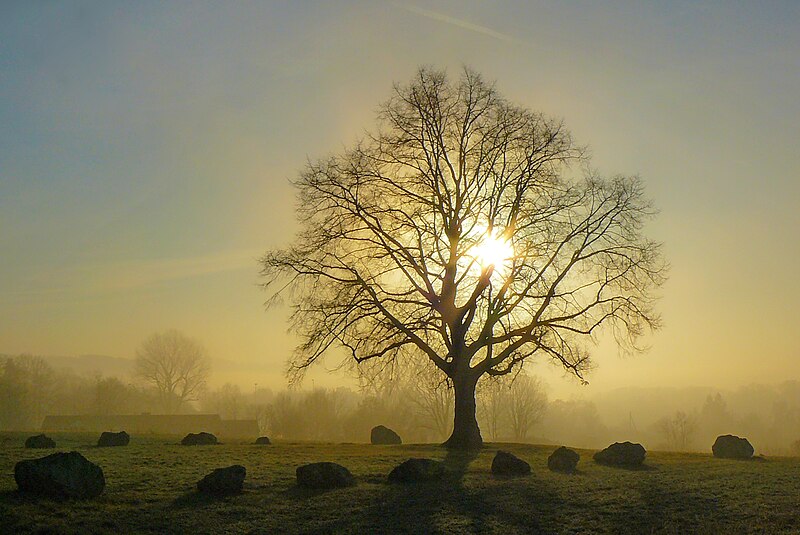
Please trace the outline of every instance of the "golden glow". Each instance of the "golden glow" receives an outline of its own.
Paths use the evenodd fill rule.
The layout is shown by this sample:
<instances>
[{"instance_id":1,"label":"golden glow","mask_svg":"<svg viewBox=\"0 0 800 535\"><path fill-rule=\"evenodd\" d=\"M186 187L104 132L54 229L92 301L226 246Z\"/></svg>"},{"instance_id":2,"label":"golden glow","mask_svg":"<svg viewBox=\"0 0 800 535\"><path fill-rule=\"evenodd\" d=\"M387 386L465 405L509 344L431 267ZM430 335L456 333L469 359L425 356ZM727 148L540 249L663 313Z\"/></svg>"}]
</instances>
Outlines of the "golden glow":
<instances>
[{"instance_id":1,"label":"golden glow","mask_svg":"<svg viewBox=\"0 0 800 535\"><path fill-rule=\"evenodd\" d=\"M494 266L494 272L502 275L510 265L514 255L514 250L510 240L501 237L496 233L488 232L480 243L476 245L474 255L480 264L483 270L487 270L490 266Z\"/></svg>"}]
</instances>

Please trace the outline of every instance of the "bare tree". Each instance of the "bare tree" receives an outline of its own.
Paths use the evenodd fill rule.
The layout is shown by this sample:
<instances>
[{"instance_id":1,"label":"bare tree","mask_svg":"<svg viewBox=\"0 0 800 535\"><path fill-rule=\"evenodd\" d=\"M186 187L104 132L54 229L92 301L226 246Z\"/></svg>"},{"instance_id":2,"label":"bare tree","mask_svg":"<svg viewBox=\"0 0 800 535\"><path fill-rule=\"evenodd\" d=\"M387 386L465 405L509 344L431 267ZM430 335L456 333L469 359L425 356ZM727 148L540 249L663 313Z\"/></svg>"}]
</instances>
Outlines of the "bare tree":
<instances>
[{"instance_id":1,"label":"bare tree","mask_svg":"<svg viewBox=\"0 0 800 535\"><path fill-rule=\"evenodd\" d=\"M664 440L668 450L673 451L689 451L692 446L697 428L697 418L682 411L676 411L673 417L665 417L658 421L656 425Z\"/></svg>"},{"instance_id":2,"label":"bare tree","mask_svg":"<svg viewBox=\"0 0 800 535\"><path fill-rule=\"evenodd\" d=\"M246 404L245 397L239 386L230 383L226 383L217 390L210 391L206 390L201 399L201 410L215 412L225 419L237 419L241 417L244 411Z\"/></svg>"},{"instance_id":3,"label":"bare tree","mask_svg":"<svg viewBox=\"0 0 800 535\"><path fill-rule=\"evenodd\" d=\"M169 330L162 333L156 333L146 339L137 351L135 365L136 375L156 388L163 411L169 413L178 412L185 403L195 400L204 388L210 371L208 360L204 349L199 343L175 330Z\"/></svg>"},{"instance_id":4,"label":"bare tree","mask_svg":"<svg viewBox=\"0 0 800 535\"><path fill-rule=\"evenodd\" d=\"M528 438L528 434L534 426L541 421L547 407L547 396L540 380L536 377L520 374L512 383L509 390L508 402L509 420L512 436L516 441L525 442Z\"/></svg>"},{"instance_id":5,"label":"bare tree","mask_svg":"<svg viewBox=\"0 0 800 535\"><path fill-rule=\"evenodd\" d=\"M491 441L497 441L507 421L509 386L508 376L493 377L487 375L478 383L476 391L477 415L482 427L488 434Z\"/></svg>"},{"instance_id":6,"label":"bare tree","mask_svg":"<svg viewBox=\"0 0 800 535\"><path fill-rule=\"evenodd\" d=\"M406 382L410 392L410 399L421 415L420 422L421 426L431 430L436 437L444 438L450 433L453 420L453 399L446 376L442 375L429 361L420 360L412 369Z\"/></svg>"},{"instance_id":7,"label":"bare tree","mask_svg":"<svg viewBox=\"0 0 800 535\"><path fill-rule=\"evenodd\" d=\"M469 449L483 444L476 415L475 389L480 376L509 374L534 354L553 358L581 379L590 362L586 345L605 325L623 347L633 350L645 330L660 325L654 309L654 291L663 282L665 266L658 244L643 236L643 224L654 214L639 178L619 176L606 180L589 170L585 154L561 123L508 103L476 73L467 69L455 83L442 72L422 67L410 85L396 86L392 97L382 107L377 131L342 153L309 164L297 182L301 231L295 243L286 249L269 251L261 261L270 304L286 296L293 304L292 327L302 340L290 365L290 375L297 377L332 347L343 347L361 372L403 366L406 359L427 358L454 384L454 428L445 446Z\"/></svg>"}]
</instances>

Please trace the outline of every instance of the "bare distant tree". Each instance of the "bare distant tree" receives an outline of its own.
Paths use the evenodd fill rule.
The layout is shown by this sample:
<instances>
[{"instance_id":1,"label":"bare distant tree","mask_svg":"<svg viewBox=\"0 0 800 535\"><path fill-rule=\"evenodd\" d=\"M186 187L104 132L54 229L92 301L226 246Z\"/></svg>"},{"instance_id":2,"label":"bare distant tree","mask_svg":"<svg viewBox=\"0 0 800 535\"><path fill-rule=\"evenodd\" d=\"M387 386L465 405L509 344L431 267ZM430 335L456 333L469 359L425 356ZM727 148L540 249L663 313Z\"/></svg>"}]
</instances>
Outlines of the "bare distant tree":
<instances>
[{"instance_id":1,"label":"bare distant tree","mask_svg":"<svg viewBox=\"0 0 800 535\"><path fill-rule=\"evenodd\" d=\"M496 377L486 376L478 383L476 392L477 408L477 414L483 428L488 434L490 440L495 441L500 437L500 433L506 424L508 415L509 376Z\"/></svg>"},{"instance_id":2,"label":"bare distant tree","mask_svg":"<svg viewBox=\"0 0 800 535\"><path fill-rule=\"evenodd\" d=\"M523 442L527 440L531 429L543 418L547 405L547 396L540 379L536 377L520 374L510 385L508 400L508 405L510 429L513 437L516 441Z\"/></svg>"},{"instance_id":3,"label":"bare distant tree","mask_svg":"<svg viewBox=\"0 0 800 535\"><path fill-rule=\"evenodd\" d=\"M201 405L203 410L218 413L223 419L239 419L243 414L246 404L245 396L239 386L230 383L226 383L217 390L209 391L205 391L201 399Z\"/></svg>"},{"instance_id":4,"label":"bare distant tree","mask_svg":"<svg viewBox=\"0 0 800 535\"><path fill-rule=\"evenodd\" d=\"M581 379L590 362L586 346L604 325L629 350L646 330L660 325L654 309L654 291L663 282L665 266L658 245L643 234L643 226L654 212L637 177L602 178L590 170L584 153L561 123L509 103L476 73L467 68L457 82L450 81L444 72L423 68L409 85L398 86L379 114L380 127L346 152L309 164L296 183L302 232L292 247L268 252L261 261L270 303L285 295L295 306L291 322L302 341L289 369L300 374L332 347L343 347L362 371L372 365L385 370L411 359L429 359L454 387L454 425L447 447L472 448L483 444L476 417L475 388L481 376L510 374L534 354L554 359Z\"/></svg>"},{"instance_id":5,"label":"bare distant tree","mask_svg":"<svg viewBox=\"0 0 800 535\"><path fill-rule=\"evenodd\" d=\"M697 429L697 418L682 411L676 411L673 417L665 417L660 420L656 424L664 440L667 447L670 451L689 451L693 443L695 433Z\"/></svg>"},{"instance_id":6,"label":"bare distant tree","mask_svg":"<svg viewBox=\"0 0 800 535\"><path fill-rule=\"evenodd\" d=\"M438 437L444 439L450 433L453 420L453 397L446 377L441 374L430 362L420 360L416 367L412 368L412 372L407 380L411 401L417 408L421 416L420 421L421 426L431 430Z\"/></svg>"},{"instance_id":7,"label":"bare distant tree","mask_svg":"<svg viewBox=\"0 0 800 535\"><path fill-rule=\"evenodd\" d=\"M180 410L185 403L195 400L204 388L210 371L208 360L204 349L199 343L175 330L154 334L144 341L137 351L135 365L136 375L157 389L162 408L167 413L174 413Z\"/></svg>"}]
</instances>

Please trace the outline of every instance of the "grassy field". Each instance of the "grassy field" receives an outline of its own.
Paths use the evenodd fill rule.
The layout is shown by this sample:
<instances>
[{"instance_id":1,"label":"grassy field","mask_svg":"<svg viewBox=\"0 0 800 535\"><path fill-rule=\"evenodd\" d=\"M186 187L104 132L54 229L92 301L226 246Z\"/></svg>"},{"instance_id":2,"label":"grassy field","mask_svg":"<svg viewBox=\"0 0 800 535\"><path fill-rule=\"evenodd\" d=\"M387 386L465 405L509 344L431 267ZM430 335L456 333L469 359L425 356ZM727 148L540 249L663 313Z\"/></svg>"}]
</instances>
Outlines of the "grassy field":
<instances>
[{"instance_id":1,"label":"grassy field","mask_svg":"<svg viewBox=\"0 0 800 535\"><path fill-rule=\"evenodd\" d=\"M591 459L591 451L580 450L579 472L573 475L552 473L546 469L546 458L555 447L511 444L489 444L476 456L448 456L445 450L435 445L374 446L358 444L278 443L268 447L245 444L191 447L178 446L178 437L133 437L128 448L95 448L96 434L54 434L59 451L76 450L103 468L107 484L103 495L90 501L63 501L35 498L17 493L12 471L17 461L42 456L53 451L23 449L24 435L0 435L0 533L528 533L800 533L800 459L776 458L763 461L726 461L703 454L648 453L645 469L629 470L597 466ZM322 460L339 462L349 468L359 482L355 487L324 492L309 492L295 487L295 466ZM446 482L413 486L388 485L385 479L390 470L408 457L428 457L445 460L453 474ZM194 492L196 481L214 468L242 463L248 470L243 494L222 499L203 498ZM517 479L496 479L490 474L491 459L498 448L506 449L528 461L534 470L531 476Z\"/></svg>"}]
</instances>

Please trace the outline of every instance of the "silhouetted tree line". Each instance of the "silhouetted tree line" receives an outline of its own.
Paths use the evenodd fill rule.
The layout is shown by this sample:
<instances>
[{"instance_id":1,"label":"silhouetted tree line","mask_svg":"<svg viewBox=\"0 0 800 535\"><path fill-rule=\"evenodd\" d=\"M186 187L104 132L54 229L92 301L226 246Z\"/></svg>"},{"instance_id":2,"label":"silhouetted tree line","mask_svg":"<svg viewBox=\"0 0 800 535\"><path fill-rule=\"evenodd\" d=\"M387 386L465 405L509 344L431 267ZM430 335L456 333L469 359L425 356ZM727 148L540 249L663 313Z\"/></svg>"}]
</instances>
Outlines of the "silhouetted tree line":
<instances>
[{"instance_id":1,"label":"silhouetted tree line","mask_svg":"<svg viewBox=\"0 0 800 535\"><path fill-rule=\"evenodd\" d=\"M329 389L316 388L309 391L289 390L277 393L271 401L259 409L258 418L263 431L276 439L295 440L364 442L370 435L370 430L377 425L384 425L398 432L405 442L442 442L451 434L453 422L453 399L447 384L436 375L422 372L411 374L401 381L362 384L360 393L344 388ZM542 435L537 432L537 426L545 412L547 403L542 384L534 378L520 375L514 383L507 378L484 382L478 389L478 417L485 422L491 440L533 441Z\"/></svg>"},{"instance_id":2,"label":"silhouetted tree line","mask_svg":"<svg viewBox=\"0 0 800 535\"><path fill-rule=\"evenodd\" d=\"M46 415L97 414L101 415L157 412L158 401L154 390L138 386L114 377L104 377L100 375L80 375L68 370L55 369L41 357L26 354L10 357L0 357L0 430L38 429Z\"/></svg>"},{"instance_id":3,"label":"silhouetted tree line","mask_svg":"<svg viewBox=\"0 0 800 535\"><path fill-rule=\"evenodd\" d=\"M522 374L516 377L487 378L478 385L477 398L479 422L488 440L564 444L576 447L596 448L613 441L632 440L646 444L649 449L676 451L708 451L717 435L730 433L748 437L760 453L771 455L800 455L800 381L789 381L776 385L752 385L727 392L716 392L689 406L668 408L670 403L663 403L646 418L629 416L616 407L613 414L601 413L596 402L582 399L548 401L544 387L536 377ZM320 388L274 392L267 387L244 391L237 385L230 384L204 390L197 402L184 404L183 412L217 413L224 419L257 419L263 433L277 439L341 442L366 442L372 427L383 424L397 431L406 442L441 442L451 434L453 418L453 401L448 384L422 368L390 381L361 383L358 392L347 388ZM162 413L162 396L155 387L137 384L118 377L76 373L52 367L45 359L32 355L0 356L0 430L38 429L46 415ZM644 390L621 400L633 408L646 403Z\"/></svg>"},{"instance_id":4,"label":"silhouetted tree line","mask_svg":"<svg viewBox=\"0 0 800 535\"><path fill-rule=\"evenodd\" d=\"M787 381L776 385L750 385L726 392L709 393L702 402L696 402L693 407L684 405L666 413L654 412L649 419L620 418L613 426L600 425L595 429L595 436L604 436L607 440L621 437L647 444L649 449L672 451L708 451L717 436L724 434L734 434L747 437L759 453L769 455L800 455L800 381ZM631 407L645 402L639 392L639 399L629 399ZM584 444L576 441L574 445L596 446L597 440L587 440ZM673 403L679 403L680 396L673 393Z\"/></svg>"}]
</instances>

